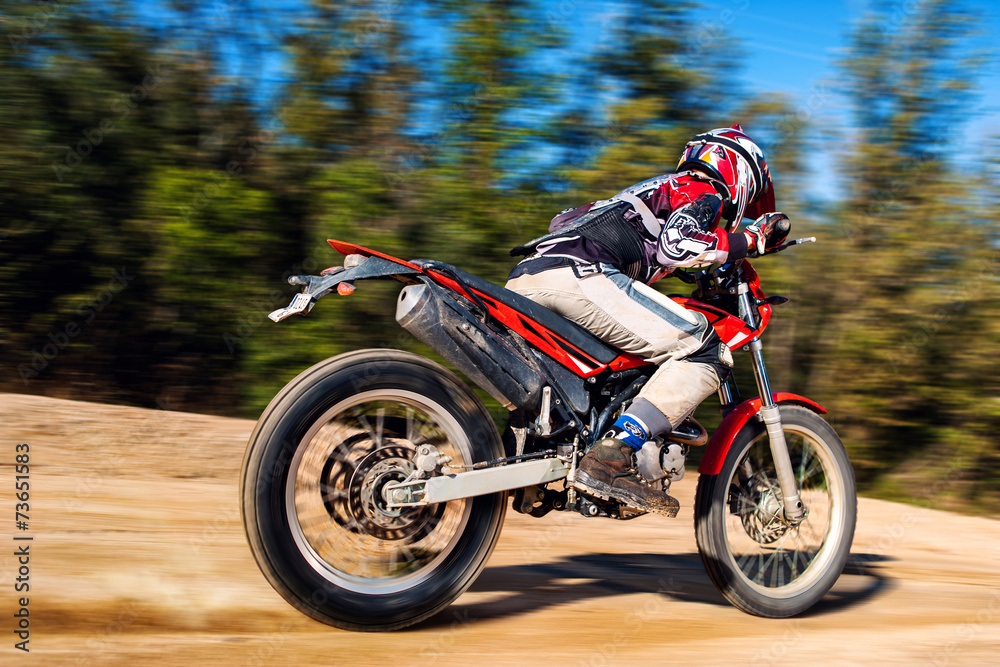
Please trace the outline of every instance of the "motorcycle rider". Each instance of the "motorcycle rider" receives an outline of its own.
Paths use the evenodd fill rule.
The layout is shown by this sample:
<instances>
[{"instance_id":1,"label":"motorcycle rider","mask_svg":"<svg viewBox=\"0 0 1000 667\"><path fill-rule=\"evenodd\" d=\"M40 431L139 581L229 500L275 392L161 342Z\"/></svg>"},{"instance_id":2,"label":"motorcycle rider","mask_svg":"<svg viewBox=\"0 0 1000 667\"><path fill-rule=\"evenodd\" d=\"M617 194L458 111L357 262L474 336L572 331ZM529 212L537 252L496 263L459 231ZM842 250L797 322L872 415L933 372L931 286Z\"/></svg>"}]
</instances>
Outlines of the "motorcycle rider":
<instances>
[{"instance_id":1,"label":"motorcycle rider","mask_svg":"<svg viewBox=\"0 0 1000 667\"><path fill-rule=\"evenodd\" d=\"M686 310L648 286L676 269L706 266L756 256L785 239L775 226L786 216L775 212L773 186L763 153L738 125L702 133L686 144L675 173L662 175L625 189L615 197L562 212L551 221L548 234L515 249L510 253L527 255L511 272L506 286L586 328L607 343L656 363L659 367L607 434L580 461L573 487L588 494L613 499L643 511L675 513L679 503L660 488L648 471L658 469L659 451L653 444L643 449L646 442L675 428L728 377L733 363L731 353L702 314ZM635 473L639 451L640 469L653 479L644 480ZM744 218L755 220L740 232L734 231Z\"/></svg>"}]
</instances>

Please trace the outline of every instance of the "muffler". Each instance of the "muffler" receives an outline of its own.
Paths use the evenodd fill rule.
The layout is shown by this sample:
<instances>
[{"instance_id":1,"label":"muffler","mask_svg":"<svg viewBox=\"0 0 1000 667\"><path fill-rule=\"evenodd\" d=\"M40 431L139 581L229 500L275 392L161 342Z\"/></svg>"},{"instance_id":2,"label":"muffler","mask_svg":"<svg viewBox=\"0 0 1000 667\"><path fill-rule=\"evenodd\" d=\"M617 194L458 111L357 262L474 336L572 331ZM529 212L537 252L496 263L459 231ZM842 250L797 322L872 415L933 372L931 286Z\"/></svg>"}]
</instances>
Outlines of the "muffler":
<instances>
[{"instance_id":1,"label":"muffler","mask_svg":"<svg viewBox=\"0 0 1000 667\"><path fill-rule=\"evenodd\" d=\"M424 343L468 377L472 382L486 391L509 410L521 407L537 409L546 380L535 367L515 347L505 334L489 327L473 315L459 299L436 285L426 283L407 286L401 291L397 305L396 320L405 330Z\"/></svg>"}]
</instances>

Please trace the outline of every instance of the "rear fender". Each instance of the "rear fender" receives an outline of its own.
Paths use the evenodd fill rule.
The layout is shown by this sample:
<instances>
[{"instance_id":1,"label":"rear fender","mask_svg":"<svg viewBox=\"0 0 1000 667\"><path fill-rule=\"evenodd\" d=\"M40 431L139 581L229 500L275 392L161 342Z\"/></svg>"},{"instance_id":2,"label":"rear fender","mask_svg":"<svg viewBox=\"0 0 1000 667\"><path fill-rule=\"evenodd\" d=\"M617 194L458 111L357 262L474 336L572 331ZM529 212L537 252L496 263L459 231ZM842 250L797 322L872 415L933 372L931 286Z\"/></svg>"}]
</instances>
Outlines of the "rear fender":
<instances>
[{"instance_id":1,"label":"rear fender","mask_svg":"<svg viewBox=\"0 0 1000 667\"><path fill-rule=\"evenodd\" d=\"M705 452L698 470L700 474L715 475L719 473L726 456L738 432L744 427L747 422L758 414L761 408L761 398L757 397L740 404L727 415L713 434ZM790 404L803 406L819 414L825 414L827 410L812 400L795 394L784 392L773 393L773 400L778 404Z\"/></svg>"},{"instance_id":2,"label":"rear fender","mask_svg":"<svg viewBox=\"0 0 1000 667\"><path fill-rule=\"evenodd\" d=\"M338 270L321 276L294 276L289 279L289 283L304 285L303 292L311 295L315 301L337 288L340 283L352 283L357 280L400 276L405 275L414 275L422 272L417 268L411 268L405 265L377 256L366 257L357 265L350 268Z\"/></svg>"},{"instance_id":3,"label":"rear fender","mask_svg":"<svg viewBox=\"0 0 1000 667\"><path fill-rule=\"evenodd\" d=\"M375 257L390 261L390 262L416 270L416 272L421 272L420 267L412 263L381 252L353 244L328 238L327 242L338 252L346 256L354 254L360 255L366 257Z\"/></svg>"},{"instance_id":4,"label":"rear fender","mask_svg":"<svg viewBox=\"0 0 1000 667\"><path fill-rule=\"evenodd\" d=\"M307 314L318 300L335 290L343 294L349 294L354 291L353 282L357 280L377 278L396 278L424 273L420 268L408 262L380 254L350 253L361 255L364 259L350 268L339 268L330 270L319 276L310 275L289 277L288 281L290 285L299 285L303 288L288 307L274 311L268 317L276 322L295 314ZM347 290L341 292L341 283L346 283Z\"/></svg>"}]
</instances>

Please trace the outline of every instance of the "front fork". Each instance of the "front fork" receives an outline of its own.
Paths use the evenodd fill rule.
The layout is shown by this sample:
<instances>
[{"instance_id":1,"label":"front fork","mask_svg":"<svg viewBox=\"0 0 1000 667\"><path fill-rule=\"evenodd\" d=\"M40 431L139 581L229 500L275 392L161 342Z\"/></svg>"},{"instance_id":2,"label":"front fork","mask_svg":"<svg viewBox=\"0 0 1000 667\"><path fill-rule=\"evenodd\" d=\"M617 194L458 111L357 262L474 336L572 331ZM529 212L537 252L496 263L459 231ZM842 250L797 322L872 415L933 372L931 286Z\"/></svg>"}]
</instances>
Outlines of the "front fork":
<instances>
[{"instance_id":1,"label":"front fork","mask_svg":"<svg viewBox=\"0 0 1000 667\"><path fill-rule=\"evenodd\" d=\"M779 484L781 489L786 520L794 524L800 522L804 516L804 508L799 494L781 421L779 406L774 402L762 354L762 344L759 337L755 336L748 344L755 378L761 400L760 416L764 422L768 436ZM757 327L751 306L748 286L741 281L738 288L738 299L741 317L754 329Z\"/></svg>"}]
</instances>

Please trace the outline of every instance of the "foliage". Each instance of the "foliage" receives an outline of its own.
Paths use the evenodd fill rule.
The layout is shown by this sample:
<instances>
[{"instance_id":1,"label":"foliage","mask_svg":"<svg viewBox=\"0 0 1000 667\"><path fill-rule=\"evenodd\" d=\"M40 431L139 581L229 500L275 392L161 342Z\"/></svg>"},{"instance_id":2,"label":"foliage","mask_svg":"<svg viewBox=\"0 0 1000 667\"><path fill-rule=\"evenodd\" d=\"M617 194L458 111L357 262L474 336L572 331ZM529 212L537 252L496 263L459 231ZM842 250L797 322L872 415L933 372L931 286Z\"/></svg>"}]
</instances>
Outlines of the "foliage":
<instances>
[{"instance_id":1,"label":"foliage","mask_svg":"<svg viewBox=\"0 0 1000 667\"><path fill-rule=\"evenodd\" d=\"M1000 426L997 305L996 176L962 173L950 159L983 56L970 46L975 20L951 0L927 0L894 14L883 4L851 30L851 46L841 66L843 91L857 113L839 168L846 184L843 200L820 207L805 189L804 156L820 149L814 126L779 95L746 100L739 90L738 54L725 34L695 24L689 3L622 1L595 44L581 45L574 25L582 3L359 0L269 4L168 2L154 15L140 2L0 3L9 43L0 45L0 212L0 389L255 416L282 384L317 360L359 347L399 347L427 353L393 322L394 283L361 283L356 297L326 300L308 316L274 326L265 315L289 301L288 275L316 272L340 261L325 240L336 237L406 257L434 257L501 283L513 263L506 250L542 232L553 214L673 168L686 139L698 131L737 121L762 142L775 175L779 205L795 222L797 236L817 235L822 243L756 263L768 291L793 297L778 312L768 336L772 384L811 396L828 406L865 486L885 494L991 510L1000 509L1000 449L992 436ZM255 83L254 73L268 58L281 58L287 72L279 83ZM668 280L667 293L685 289Z\"/></svg>"}]
</instances>

